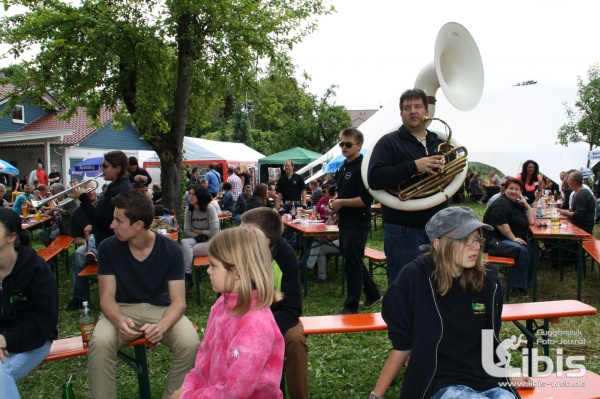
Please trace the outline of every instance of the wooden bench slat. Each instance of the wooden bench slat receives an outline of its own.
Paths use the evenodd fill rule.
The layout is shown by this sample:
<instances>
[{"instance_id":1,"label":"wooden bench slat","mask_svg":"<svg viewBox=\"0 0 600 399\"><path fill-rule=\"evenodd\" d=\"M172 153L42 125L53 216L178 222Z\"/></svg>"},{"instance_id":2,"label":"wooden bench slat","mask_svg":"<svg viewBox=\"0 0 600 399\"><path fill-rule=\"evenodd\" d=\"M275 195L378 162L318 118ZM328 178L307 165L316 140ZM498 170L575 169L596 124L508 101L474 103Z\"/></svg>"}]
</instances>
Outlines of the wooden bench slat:
<instances>
[{"instance_id":1,"label":"wooden bench slat","mask_svg":"<svg viewBox=\"0 0 600 399\"><path fill-rule=\"evenodd\" d=\"M526 303L505 304L503 309L502 316L502 321L514 321L531 319L550 318L591 315L597 314L597 309L591 306L576 300L560 300L558 301L549 301Z\"/></svg>"},{"instance_id":2,"label":"wooden bench slat","mask_svg":"<svg viewBox=\"0 0 600 399\"><path fill-rule=\"evenodd\" d=\"M487 260L490 263L496 263L510 266L514 266L515 262L516 261L512 258L503 257L495 256L488 255Z\"/></svg>"},{"instance_id":3,"label":"wooden bench slat","mask_svg":"<svg viewBox=\"0 0 600 399\"><path fill-rule=\"evenodd\" d=\"M42 248L38 250L37 249L37 254L41 257L47 262L57 256L62 252L62 249L57 247L53 248L48 247L46 248Z\"/></svg>"},{"instance_id":4,"label":"wooden bench slat","mask_svg":"<svg viewBox=\"0 0 600 399\"><path fill-rule=\"evenodd\" d=\"M528 388L520 388L518 391L522 399L545 399L552 398L559 399L563 398L574 399L596 399L600 398L600 376L588 370L585 373L582 377L572 378L567 377L564 371L561 378L554 373L546 377L532 377L533 382L537 384L534 389Z\"/></svg>"},{"instance_id":5,"label":"wooden bench slat","mask_svg":"<svg viewBox=\"0 0 600 399\"><path fill-rule=\"evenodd\" d=\"M562 300L560 301L554 301L527 303L505 304L503 310L502 321L516 321L538 319L553 319L562 317L592 315L597 314L597 309L591 306L576 300ZM335 315L300 317L304 330L305 335L336 333L359 332L385 330L388 327L382 318L380 313L362 313L360 314Z\"/></svg>"},{"instance_id":6,"label":"wooden bench slat","mask_svg":"<svg viewBox=\"0 0 600 399\"><path fill-rule=\"evenodd\" d=\"M358 314L338 315L315 316L309 317L300 317L304 330L305 335L320 334L355 332L377 331L387 329L387 325L383 320L380 313L362 313Z\"/></svg>"},{"instance_id":7,"label":"wooden bench slat","mask_svg":"<svg viewBox=\"0 0 600 399\"><path fill-rule=\"evenodd\" d=\"M96 263L92 263L85 267L82 271L78 273L78 277L83 278L85 277L96 276L98 275L98 264Z\"/></svg>"},{"instance_id":8,"label":"wooden bench slat","mask_svg":"<svg viewBox=\"0 0 600 399\"><path fill-rule=\"evenodd\" d=\"M377 262L381 262L386 261L386 256L384 252L382 251L367 247L366 247L364 252L364 256L365 258L373 260Z\"/></svg>"},{"instance_id":9,"label":"wooden bench slat","mask_svg":"<svg viewBox=\"0 0 600 399\"><path fill-rule=\"evenodd\" d=\"M207 267L209 264L209 260L208 256L202 256L198 257L194 257L193 264L194 267Z\"/></svg>"},{"instance_id":10,"label":"wooden bench slat","mask_svg":"<svg viewBox=\"0 0 600 399\"><path fill-rule=\"evenodd\" d=\"M45 361L51 361L86 355L88 352L88 348L84 348L83 345L81 336L75 336L77 337L65 338L53 341L48 355L45 359ZM146 338L140 338L127 344L128 347L147 344L152 345Z\"/></svg>"},{"instance_id":11,"label":"wooden bench slat","mask_svg":"<svg viewBox=\"0 0 600 399\"><path fill-rule=\"evenodd\" d=\"M57 247L62 249L63 250L68 250L73 242L73 238L71 236L65 235L59 235L49 244L48 248L53 247Z\"/></svg>"},{"instance_id":12,"label":"wooden bench slat","mask_svg":"<svg viewBox=\"0 0 600 399\"><path fill-rule=\"evenodd\" d=\"M594 239L587 241L583 241L582 244L583 248L594 260L595 261L600 264L600 240L594 237L592 238Z\"/></svg>"}]
</instances>

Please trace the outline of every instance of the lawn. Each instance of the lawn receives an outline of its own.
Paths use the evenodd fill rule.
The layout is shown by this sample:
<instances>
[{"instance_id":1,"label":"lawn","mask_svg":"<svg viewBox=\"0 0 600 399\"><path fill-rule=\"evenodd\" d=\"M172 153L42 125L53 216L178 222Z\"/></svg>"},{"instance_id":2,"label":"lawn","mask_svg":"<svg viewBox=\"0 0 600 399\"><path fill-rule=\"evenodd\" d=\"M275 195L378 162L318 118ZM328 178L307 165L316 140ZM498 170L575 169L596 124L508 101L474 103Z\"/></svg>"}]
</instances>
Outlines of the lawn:
<instances>
[{"instance_id":1,"label":"lawn","mask_svg":"<svg viewBox=\"0 0 600 399\"><path fill-rule=\"evenodd\" d=\"M366 398L374 386L382 366L390 350L390 344L385 331L378 332L312 336L307 337L309 349L309 390L311 398ZM89 398L86 357L43 363L18 385L23 398L61 398L62 385L72 374L75 397L79 398ZM565 318L550 327L554 331L583 331L584 344L564 347L564 357L571 355L585 355L583 363L588 370L600 373L600 317L594 316ZM333 258L328 265L328 283L309 286L309 297L304 300L304 315L322 315L334 313L341 309L344 300L341 295L341 274L335 270ZM570 268L566 271L564 281L559 281L559 270L552 269L548 261L542 261L539 272L538 300L576 299L576 271ZM67 312L61 309L70 299L72 284L63 264L60 264L60 291L59 334L61 338L79 335L78 312ZM148 359L153 397L160 397L171 359L169 350L160 346L156 349L148 352ZM211 303L216 298L206 278L202 286L202 305L198 307L193 296L188 297L187 316L203 331L210 309ZM583 282L582 301L598 308L600 304L600 279L598 265L591 273L589 259L586 264L588 273ZM119 361L117 372L119 398L136 398L138 394L137 380L133 371ZM368 245L374 248L383 249L383 235L380 225L369 240ZM504 323L501 340L519 333L517 329L510 323ZM401 374L385 396L389 398L398 397L402 376ZM92 287L92 300L93 312L98 313L97 287ZM386 277L379 275L375 279L383 293L387 286ZM483 216L485 206L469 203L479 217ZM382 305L378 304L371 311L380 311ZM512 298L511 302L526 301ZM595 235L599 236L600 231L594 230Z\"/></svg>"}]
</instances>

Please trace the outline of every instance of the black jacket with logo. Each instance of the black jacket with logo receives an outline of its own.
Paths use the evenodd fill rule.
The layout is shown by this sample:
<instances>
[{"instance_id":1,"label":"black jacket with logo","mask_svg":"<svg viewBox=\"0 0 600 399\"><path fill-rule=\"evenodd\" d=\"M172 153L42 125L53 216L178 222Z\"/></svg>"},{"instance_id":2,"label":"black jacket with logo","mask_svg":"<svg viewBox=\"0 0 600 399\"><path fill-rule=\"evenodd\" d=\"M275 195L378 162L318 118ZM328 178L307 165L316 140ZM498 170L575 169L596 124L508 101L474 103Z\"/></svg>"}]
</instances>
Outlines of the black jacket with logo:
<instances>
[{"instance_id":1,"label":"black jacket with logo","mask_svg":"<svg viewBox=\"0 0 600 399\"><path fill-rule=\"evenodd\" d=\"M431 276L434 269L434 263L429 255L422 255L402 268L399 276L390 287L383 298L382 316L388 327L388 335L394 350L403 351L411 350L410 360L404 376L404 382L400 397L402 399L414 399L423 398L436 373L437 359L437 347L443 335L443 325L436 300L436 286ZM486 328L494 330L494 349L500 344L498 340L501 324L501 318L503 303L503 289L498 277L498 270L496 266L488 265L484 283L483 296L486 312ZM520 398L514 388L515 397Z\"/></svg>"},{"instance_id":2,"label":"black jacket with logo","mask_svg":"<svg viewBox=\"0 0 600 399\"><path fill-rule=\"evenodd\" d=\"M17 261L11 273L2 280L0 291L0 334L5 337L8 352L21 353L39 348L48 340L55 340L58 336L57 330L58 314L58 294L56 284L50 268L44 261L33 249L26 247L21 247L18 251Z\"/></svg>"}]
</instances>

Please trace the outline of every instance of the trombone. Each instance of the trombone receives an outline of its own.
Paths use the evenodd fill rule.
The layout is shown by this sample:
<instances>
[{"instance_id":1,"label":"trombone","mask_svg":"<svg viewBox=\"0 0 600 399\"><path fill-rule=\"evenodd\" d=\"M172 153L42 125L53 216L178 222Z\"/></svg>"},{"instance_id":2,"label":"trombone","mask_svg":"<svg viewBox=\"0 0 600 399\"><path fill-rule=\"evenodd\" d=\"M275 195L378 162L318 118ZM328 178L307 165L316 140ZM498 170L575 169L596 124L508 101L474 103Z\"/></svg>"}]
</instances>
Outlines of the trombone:
<instances>
[{"instance_id":1,"label":"trombone","mask_svg":"<svg viewBox=\"0 0 600 399\"><path fill-rule=\"evenodd\" d=\"M89 188L85 191L86 194L97 189L99 185L97 179L103 175L100 175L94 178L82 181L76 185L40 201L31 201L33 206L36 210L57 199L62 196L66 195L70 192L74 190L91 182L95 183L95 187ZM60 207L71 201L76 200L72 198L66 198L56 203L56 206Z\"/></svg>"}]
</instances>

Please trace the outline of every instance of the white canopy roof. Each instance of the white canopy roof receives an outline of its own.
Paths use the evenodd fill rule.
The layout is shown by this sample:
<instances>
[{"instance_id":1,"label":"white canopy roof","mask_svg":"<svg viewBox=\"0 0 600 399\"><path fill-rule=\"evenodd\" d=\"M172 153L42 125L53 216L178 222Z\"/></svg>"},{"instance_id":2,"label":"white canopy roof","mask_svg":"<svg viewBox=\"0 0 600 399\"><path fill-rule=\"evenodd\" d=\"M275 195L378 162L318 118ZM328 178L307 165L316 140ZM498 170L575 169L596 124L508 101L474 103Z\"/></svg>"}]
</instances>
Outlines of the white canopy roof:
<instances>
[{"instance_id":1,"label":"white canopy roof","mask_svg":"<svg viewBox=\"0 0 600 399\"><path fill-rule=\"evenodd\" d=\"M444 120L452 129L454 138L468 149L468 161L488 164L504 174L513 175L519 173L523 162L531 158L539 164L541 172L558 182L560 171L585 166L589 149L586 143L571 144L567 147L557 144L557 131L567 120L564 105L565 101L572 109L577 98L577 88L551 87L536 84L534 85L512 87L505 89L484 91L481 101L473 111L463 112L454 108L443 95L442 91L438 89L435 116ZM359 127L365 136L364 147L368 148L382 135L397 129L401 122L398 103L399 93L396 99L387 104ZM318 160L303 169L307 170L313 166L330 160L341 153L337 145ZM429 129L444 132L444 126L438 122L433 122Z\"/></svg>"},{"instance_id":2,"label":"white canopy roof","mask_svg":"<svg viewBox=\"0 0 600 399\"><path fill-rule=\"evenodd\" d=\"M184 137L184 141L183 150L185 150L184 156L186 161L193 161L222 160L232 164L244 163L253 165L257 164L259 158L263 158L265 156L242 143L227 142L223 142L204 139L189 137ZM159 162L157 154L153 152L153 156L144 162Z\"/></svg>"}]
</instances>

